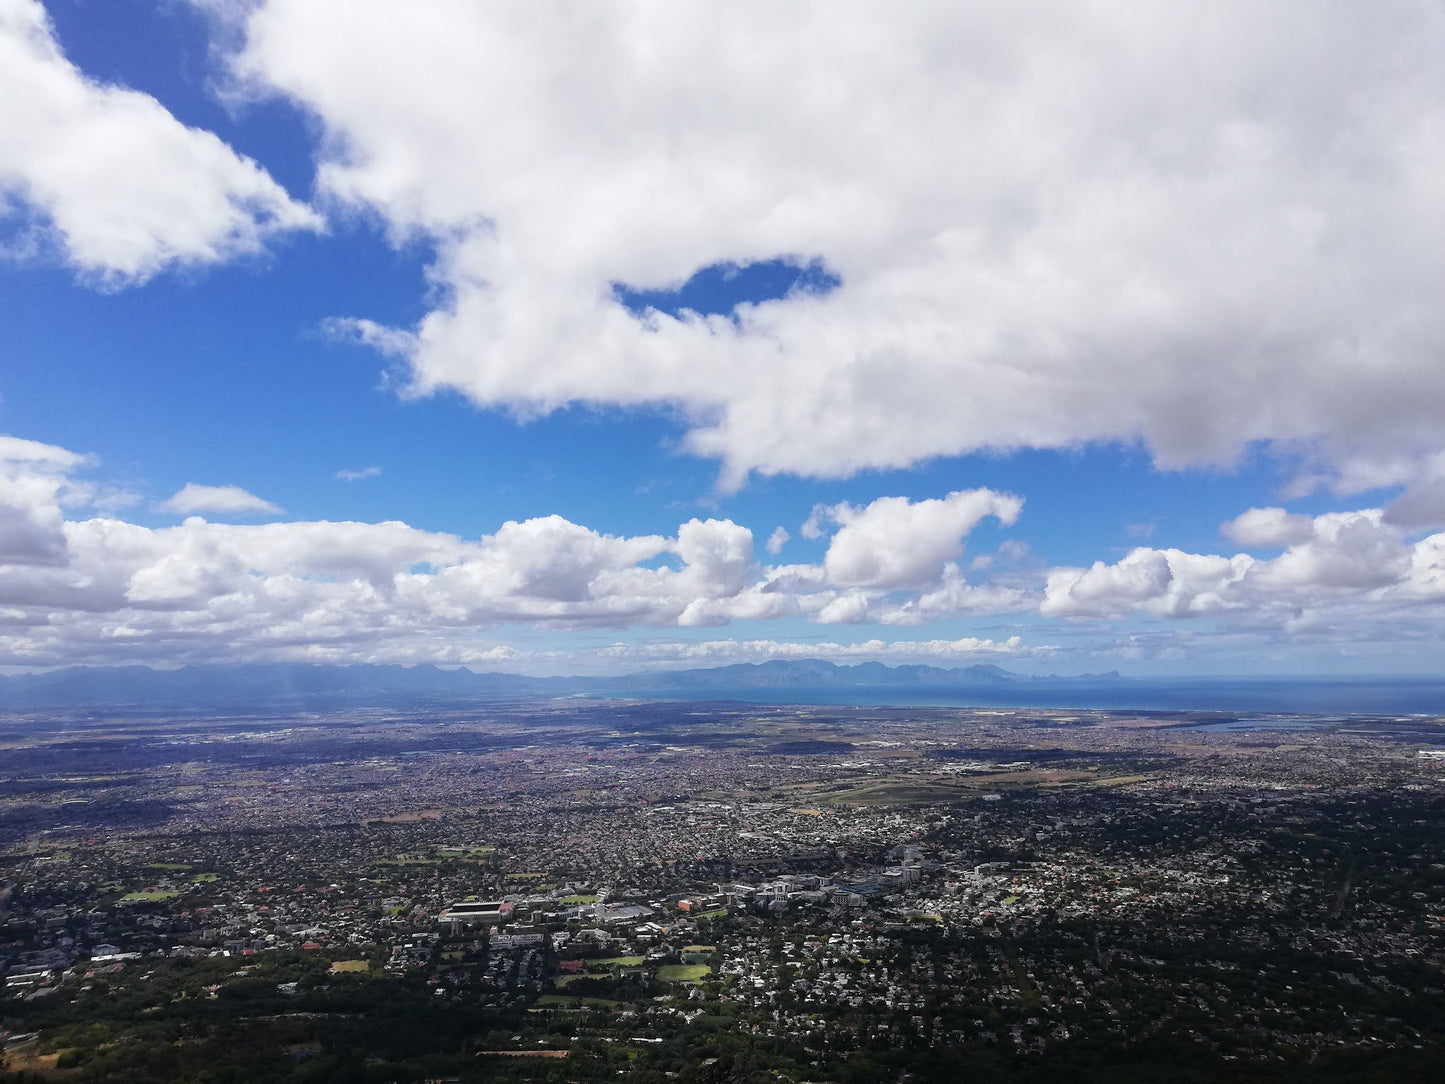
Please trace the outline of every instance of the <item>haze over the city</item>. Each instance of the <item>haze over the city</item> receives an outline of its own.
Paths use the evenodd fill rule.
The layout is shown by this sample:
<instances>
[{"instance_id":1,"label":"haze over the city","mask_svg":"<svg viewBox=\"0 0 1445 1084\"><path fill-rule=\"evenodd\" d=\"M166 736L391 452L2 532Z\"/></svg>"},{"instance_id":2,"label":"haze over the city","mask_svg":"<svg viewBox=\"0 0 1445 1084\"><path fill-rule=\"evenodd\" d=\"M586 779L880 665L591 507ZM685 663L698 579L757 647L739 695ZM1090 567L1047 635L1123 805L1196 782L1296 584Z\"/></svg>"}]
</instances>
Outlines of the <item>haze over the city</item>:
<instances>
[{"instance_id":1,"label":"haze over the city","mask_svg":"<svg viewBox=\"0 0 1445 1084\"><path fill-rule=\"evenodd\" d=\"M1445 188L1445 15L1436 3L945 4L509 5L365 0L0 0L0 667L9 672L88 664L435 663L527 674L612 674L782 659L1001 666L1020 674L1441 674L1445 611Z\"/></svg>"}]
</instances>

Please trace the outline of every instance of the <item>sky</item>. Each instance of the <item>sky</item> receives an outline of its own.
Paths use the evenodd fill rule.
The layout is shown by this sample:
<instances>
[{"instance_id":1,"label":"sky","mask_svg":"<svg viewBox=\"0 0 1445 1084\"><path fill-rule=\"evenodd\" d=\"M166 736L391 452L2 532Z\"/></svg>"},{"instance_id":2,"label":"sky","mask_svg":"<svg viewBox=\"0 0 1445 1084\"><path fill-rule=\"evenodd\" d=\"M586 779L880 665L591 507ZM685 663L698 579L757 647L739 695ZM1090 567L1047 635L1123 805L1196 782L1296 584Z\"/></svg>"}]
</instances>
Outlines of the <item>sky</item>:
<instances>
[{"instance_id":1,"label":"sky","mask_svg":"<svg viewBox=\"0 0 1445 1084\"><path fill-rule=\"evenodd\" d=\"M0 0L0 668L256 661L428 663L527 673L599 673L798 658L1141 675L1445 674L1445 47L1445 9L1432 2L935 3L509 4L437 0Z\"/></svg>"}]
</instances>

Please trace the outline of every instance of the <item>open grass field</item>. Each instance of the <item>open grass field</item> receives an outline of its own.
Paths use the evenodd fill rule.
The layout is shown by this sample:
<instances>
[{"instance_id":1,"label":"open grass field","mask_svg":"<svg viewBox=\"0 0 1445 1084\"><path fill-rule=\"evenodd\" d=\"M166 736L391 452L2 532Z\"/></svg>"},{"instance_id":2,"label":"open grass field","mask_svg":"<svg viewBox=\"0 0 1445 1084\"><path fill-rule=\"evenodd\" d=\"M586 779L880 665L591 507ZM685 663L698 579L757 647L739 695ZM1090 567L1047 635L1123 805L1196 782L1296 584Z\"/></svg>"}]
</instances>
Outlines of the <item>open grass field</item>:
<instances>
[{"instance_id":1,"label":"open grass field","mask_svg":"<svg viewBox=\"0 0 1445 1084\"><path fill-rule=\"evenodd\" d=\"M169 890L155 889L153 890L139 890L128 893L118 901L122 905L170 900L180 895L179 890Z\"/></svg>"},{"instance_id":2,"label":"open grass field","mask_svg":"<svg viewBox=\"0 0 1445 1084\"><path fill-rule=\"evenodd\" d=\"M413 823L423 820L429 820L440 819L444 811L436 809L410 811L388 816L370 819L376 823L387 823L404 824Z\"/></svg>"},{"instance_id":3,"label":"open grass field","mask_svg":"<svg viewBox=\"0 0 1445 1084\"><path fill-rule=\"evenodd\" d=\"M32 1041L9 1048L0 1057L0 1067L14 1073L33 1073L37 1079L56 1080L64 1079L73 1071L59 1070L56 1065L65 1051L54 1051L42 1054L39 1042Z\"/></svg>"},{"instance_id":4,"label":"open grass field","mask_svg":"<svg viewBox=\"0 0 1445 1084\"><path fill-rule=\"evenodd\" d=\"M367 973L370 969L370 961L362 960L342 960L333 962L330 966L330 972L334 974L358 974Z\"/></svg>"},{"instance_id":5,"label":"open grass field","mask_svg":"<svg viewBox=\"0 0 1445 1084\"><path fill-rule=\"evenodd\" d=\"M699 983L711 974L711 968L706 964L672 964L662 966L658 969L657 977L660 981L693 984Z\"/></svg>"},{"instance_id":6,"label":"open grass field","mask_svg":"<svg viewBox=\"0 0 1445 1084\"><path fill-rule=\"evenodd\" d=\"M380 860L379 865L395 867L417 867L438 866L450 863L475 864L488 864L495 854L496 848L492 846L475 846L473 847L437 847L424 851L397 855L393 858Z\"/></svg>"}]
</instances>

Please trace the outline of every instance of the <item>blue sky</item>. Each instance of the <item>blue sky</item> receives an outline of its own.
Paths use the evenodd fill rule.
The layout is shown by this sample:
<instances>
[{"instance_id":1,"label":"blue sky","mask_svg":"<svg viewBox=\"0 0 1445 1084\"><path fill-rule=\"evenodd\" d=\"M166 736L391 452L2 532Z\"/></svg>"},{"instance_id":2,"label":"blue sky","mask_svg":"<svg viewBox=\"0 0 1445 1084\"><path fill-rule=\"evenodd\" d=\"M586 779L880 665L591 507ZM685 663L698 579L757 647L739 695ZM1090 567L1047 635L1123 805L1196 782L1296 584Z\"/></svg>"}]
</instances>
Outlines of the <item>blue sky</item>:
<instances>
[{"instance_id":1,"label":"blue sky","mask_svg":"<svg viewBox=\"0 0 1445 1084\"><path fill-rule=\"evenodd\" d=\"M1133 5L1062 28L947 4L884 27L740 8L716 27L646 4L580 28L552 10L509 23L494 6L0 0L0 32L15 100L34 104L1 123L0 468L0 666L287 658L450 663L546 673L794 657L997 664L1028 672L1232 673L1437 672L1445 575L1442 334L1427 283L1439 281L1445 208L1428 176L1445 118L1428 23L1360 26L1336 12L1300 41L1306 10L1287 6L1258 25L1244 6L1204 6L1191 36ZM1220 60L1241 19L1258 35L1256 52ZM849 76L867 61L872 90Z\"/></svg>"}]
</instances>

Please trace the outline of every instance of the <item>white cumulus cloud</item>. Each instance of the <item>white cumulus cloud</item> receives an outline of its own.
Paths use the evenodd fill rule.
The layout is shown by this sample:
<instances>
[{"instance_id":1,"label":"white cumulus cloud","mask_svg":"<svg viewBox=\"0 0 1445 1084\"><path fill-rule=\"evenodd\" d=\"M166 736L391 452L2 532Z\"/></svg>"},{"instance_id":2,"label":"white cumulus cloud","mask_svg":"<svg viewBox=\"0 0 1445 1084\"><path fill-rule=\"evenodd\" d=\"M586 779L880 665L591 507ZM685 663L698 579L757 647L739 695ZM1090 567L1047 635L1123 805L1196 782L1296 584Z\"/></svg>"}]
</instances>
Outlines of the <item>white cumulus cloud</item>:
<instances>
[{"instance_id":1,"label":"white cumulus cloud","mask_svg":"<svg viewBox=\"0 0 1445 1084\"><path fill-rule=\"evenodd\" d=\"M1309 516L1289 513L1284 509L1276 507L1251 508L1234 519L1222 525L1221 530L1226 537L1242 546L1261 547L1272 547L1296 544L1309 539L1313 532L1313 524Z\"/></svg>"},{"instance_id":2,"label":"white cumulus cloud","mask_svg":"<svg viewBox=\"0 0 1445 1084\"><path fill-rule=\"evenodd\" d=\"M1435 534L1412 542L1376 508L1319 515L1308 520L1306 532L1290 522L1287 535L1296 540L1275 558L1263 559L1244 553L1228 556L1190 553L1176 549L1137 548L1115 563L1096 562L1091 567L1050 569L1039 612L1052 617L1119 617L1134 614L1173 618L1219 618L1226 628L1259 630L1286 639L1306 640L1319 636L1366 641L1408 636L1411 629L1430 630L1437 638L1445 628L1445 534ZM1260 530L1261 546L1279 545L1280 531Z\"/></svg>"},{"instance_id":3,"label":"white cumulus cloud","mask_svg":"<svg viewBox=\"0 0 1445 1084\"><path fill-rule=\"evenodd\" d=\"M278 506L235 485L215 486L187 483L171 497L158 506L161 511L184 515L215 513L230 515L277 515L282 511Z\"/></svg>"},{"instance_id":4,"label":"white cumulus cloud","mask_svg":"<svg viewBox=\"0 0 1445 1084\"><path fill-rule=\"evenodd\" d=\"M355 312L352 330L402 360L414 395L454 388L478 404L534 413L577 402L681 408L692 452L721 459L728 486L756 471L835 476L969 450L1072 446L1083 441L1143 441L1162 465L1227 461L1254 440L1315 448L1324 477L1353 478L1440 452L1445 389L1437 368L1445 327L1437 286L1445 272L1445 18L1425 0L1366 5L1204 0L1042 6L937 0L898 6L740 0L720 8L655 1L602 6L473 4L445 0L263 0L223 7L237 20L235 75L255 95L280 94L314 116L325 133L317 186L327 199L378 214L396 237L434 240L439 303L414 327L386 328ZM729 316L632 314L613 287L669 289L704 267L772 259L821 260L842 285L741 307Z\"/></svg>"},{"instance_id":5,"label":"white cumulus cloud","mask_svg":"<svg viewBox=\"0 0 1445 1084\"><path fill-rule=\"evenodd\" d=\"M1377 509L1332 512L1287 525L1292 541L1273 557L1141 547L1114 561L1048 569L1020 564L1021 546L1001 546L991 569L964 571L960 559L966 534L988 515L1012 523L1021 500L988 490L960 491L935 500L891 498L821 510L818 529L834 532L818 564L769 565L759 562L751 530L728 519L691 519L669 534L613 536L556 515L509 522L472 539L400 523L284 520L262 523L215 523L194 515L171 527L151 528L115 517L104 487L84 480L94 462L56 446L0 437L0 666L224 660L507 662L566 670L563 657L544 659L495 640L499 628L672 630L764 621L905 627L1005 615L1041 630L1066 618L1071 640L1100 619L1134 621L1107 638L1124 650L1175 658L1218 641L1239 650L1284 644L1434 643L1445 633L1445 532L1416 538ZM1054 651L1040 639L1028 645L1008 626L1006 632L908 641L859 640L864 646L739 636L749 647L714 646L692 659L802 656L896 659ZM192 487L187 510L255 512L256 497L227 487ZM1261 529L1261 544L1275 550L1281 533ZM658 649L681 664L693 648ZM1009 565L994 580L967 578ZM635 659L649 659L646 644L634 644Z\"/></svg>"},{"instance_id":6,"label":"white cumulus cloud","mask_svg":"<svg viewBox=\"0 0 1445 1084\"><path fill-rule=\"evenodd\" d=\"M823 569L829 583L845 587L893 588L923 585L937 580L945 564L963 556L963 539L984 517L993 517L1006 526L1015 522L1024 504L1020 498L986 489L952 492L944 498L913 502L901 497L882 497L861 508L845 503L814 512L815 521L830 520L839 525L824 556Z\"/></svg>"},{"instance_id":7,"label":"white cumulus cloud","mask_svg":"<svg viewBox=\"0 0 1445 1084\"><path fill-rule=\"evenodd\" d=\"M382 468L378 466L368 466L360 469L342 469L337 471L334 476L336 480L349 482L370 479L378 477L382 474Z\"/></svg>"},{"instance_id":8,"label":"white cumulus cloud","mask_svg":"<svg viewBox=\"0 0 1445 1084\"><path fill-rule=\"evenodd\" d=\"M148 94L91 81L62 54L40 0L0 0L0 100L8 103L0 112L0 210L5 196L17 197L43 225L76 268L111 284L145 280L168 266L212 263L259 250L270 233L321 226L317 213L294 201L258 164L236 153L212 133L184 125Z\"/></svg>"}]
</instances>

